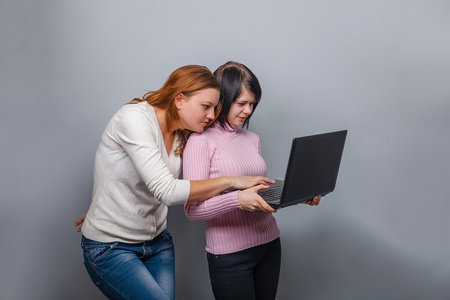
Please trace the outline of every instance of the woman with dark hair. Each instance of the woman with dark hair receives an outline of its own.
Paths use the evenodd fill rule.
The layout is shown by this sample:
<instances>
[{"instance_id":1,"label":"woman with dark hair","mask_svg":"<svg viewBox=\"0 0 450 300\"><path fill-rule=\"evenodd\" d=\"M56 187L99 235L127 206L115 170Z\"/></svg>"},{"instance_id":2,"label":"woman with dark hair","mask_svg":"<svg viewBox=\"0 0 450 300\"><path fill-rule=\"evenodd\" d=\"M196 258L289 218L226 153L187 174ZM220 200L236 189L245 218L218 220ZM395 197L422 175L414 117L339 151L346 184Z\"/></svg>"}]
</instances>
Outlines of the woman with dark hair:
<instances>
[{"instance_id":1,"label":"woman with dark hair","mask_svg":"<svg viewBox=\"0 0 450 300\"><path fill-rule=\"evenodd\" d=\"M244 300L261 299L275 299L277 291L281 260L280 232L271 210L249 212L244 209L249 201L254 202L253 193L257 188L218 194L204 202L188 202L185 206L185 214L192 221L206 221L206 248L212 289L216 299ZM193 133L186 145L183 158L183 178L191 180L201 180L223 176L235 175L266 176L266 164L262 157L259 136L239 127L247 127L250 119L261 98L262 92L258 79L245 65L234 62L228 62L216 70L214 74L220 83L224 100L220 114L212 126L201 133ZM307 204L318 205L321 197L315 197ZM265 202L260 197L257 202Z\"/></svg>"},{"instance_id":2,"label":"woman with dark hair","mask_svg":"<svg viewBox=\"0 0 450 300\"><path fill-rule=\"evenodd\" d=\"M108 299L174 299L175 292L174 257L174 248L171 236L167 228L167 206L206 199L228 189L244 189L252 187L253 198L244 209L253 210L273 211L269 206L262 205L256 191L265 187L266 182L274 181L262 176L223 176L212 179L193 181L179 179L181 168L181 155L191 132L202 132L206 126L214 120L221 106L220 86L211 72L205 67L190 64L174 71L161 89L147 93L142 99L135 99L120 109L109 122L103 134L95 156L94 171L94 184L91 204L86 215L76 222L76 227L82 223L82 246L86 268L92 280Z\"/></svg>"}]
</instances>

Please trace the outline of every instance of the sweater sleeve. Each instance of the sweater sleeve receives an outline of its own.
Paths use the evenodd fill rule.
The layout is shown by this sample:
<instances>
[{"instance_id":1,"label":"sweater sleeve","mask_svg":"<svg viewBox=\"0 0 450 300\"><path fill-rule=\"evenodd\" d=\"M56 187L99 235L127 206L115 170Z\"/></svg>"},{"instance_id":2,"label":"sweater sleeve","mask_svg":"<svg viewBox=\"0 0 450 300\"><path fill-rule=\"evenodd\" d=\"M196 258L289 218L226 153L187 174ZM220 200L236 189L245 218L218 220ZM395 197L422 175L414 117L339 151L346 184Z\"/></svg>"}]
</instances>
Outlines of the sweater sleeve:
<instances>
[{"instance_id":1,"label":"sweater sleeve","mask_svg":"<svg viewBox=\"0 0 450 300\"><path fill-rule=\"evenodd\" d=\"M131 106L118 114L113 124L113 137L121 146L127 154L139 175L148 188L152 195L166 205L182 204L186 202L189 196L190 190L190 182L187 180L179 180L171 173L167 165L163 160L157 140L159 126L156 120L151 120L144 112Z\"/></svg>"},{"instance_id":2,"label":"sweater sleeve","mask_svg":"<svg viewBox=\"0 0 450 300\"><path fill-rule=\"evenodd\" d=\"M204 137L198 134L193 134L189 139L183 153L183 178L190 180L201 180L210 178L210 164L211 158L215 151L211 149ZM238 201L238 191L231 192L214 196L204 201L192 202L185 204L185 213L188 219L192 221L204 221L216 218L221 215L225 214L236 209L242 209Z\"/></svg>"}]
</instances>

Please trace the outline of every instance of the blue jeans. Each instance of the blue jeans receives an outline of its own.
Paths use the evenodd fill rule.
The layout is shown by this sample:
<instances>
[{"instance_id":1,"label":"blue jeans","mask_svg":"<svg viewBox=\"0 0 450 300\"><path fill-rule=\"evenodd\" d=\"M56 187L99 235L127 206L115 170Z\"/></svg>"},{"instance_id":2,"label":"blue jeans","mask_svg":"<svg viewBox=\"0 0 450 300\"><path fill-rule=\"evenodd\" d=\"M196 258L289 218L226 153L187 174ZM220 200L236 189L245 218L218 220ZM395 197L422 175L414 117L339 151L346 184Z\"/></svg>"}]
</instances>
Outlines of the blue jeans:
<instances>
[{"instance_id":1,"label":"blue jeans","mask_svg":"<svg viewBox=\"0 0 450 300\"><path fill-rule=\"evenodd\" d=\"M92 280L105 296L111 299L148 299L163 300L174 299L175 295L175 264L174 247L171 235L167 229L152 240L141 243L132 244L119 242L109 243L98 242L90 240L83 236L81 244L83 250L84 262L86 268Z\"/></svg>"},{"instance_id":2,"label":"blue jeans","mask_svg":"<svg viewBox=\"0 0 450 300\"><path fill-rule=\"evenodd\" d=\"M278 238L272 242L229 254L219 255L208 253L207 254L211 283L214 295L216 300L222 300L226 299L235 300L274 300L276 296L281 263L281 246L280 239Z\"/></svg>"}]
</instances>

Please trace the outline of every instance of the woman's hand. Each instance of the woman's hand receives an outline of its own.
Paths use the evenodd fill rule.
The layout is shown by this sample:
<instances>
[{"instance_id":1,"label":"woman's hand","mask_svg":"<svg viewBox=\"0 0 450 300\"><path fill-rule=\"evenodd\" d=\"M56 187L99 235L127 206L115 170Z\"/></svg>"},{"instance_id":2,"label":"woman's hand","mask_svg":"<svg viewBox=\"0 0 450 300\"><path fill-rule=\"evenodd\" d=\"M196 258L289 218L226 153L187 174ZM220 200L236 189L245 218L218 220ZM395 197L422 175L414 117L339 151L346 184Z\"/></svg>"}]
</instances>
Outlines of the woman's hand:
<instances>
[{"instance_id":1,"label":"woman's hand","mask_svg":"<svg viewBox=\"0 0 450 300\"><path fill-rule=\"evenodd\" d=\"M80 226L77 228L77 232L80 232L82 227L82 223L84 222L86 216L86 212L80 219L75 222L75 226Z\"/></svg>"},{"instance_id":2,"label":"woman's hand","mask_svg":"<svg viewBox=\"0 0 450 300\"><path fill-rule=\"evenodd\" d=\"M266 177L260 176L222 176L214 178L201 180L190 180L190 192L188 202L197 201L202 201L213 196L225 191L236 190L242 190L253 187L259 185L267 185L267 183L273 183L276 181Z\"/></svg>"},{"instance_id":3,"label":"woman's hand","mask_svg":"<svg viewBox=\"0 0 450 300\"><path fill-rule=\"evenodd\" d=\"M267 202L263 200L259 194L257 194L257 191L268 188L270 187L264 183L257 186L246 189L238 192L238 200L243 210L250 211L252 212L258 210L265 212L276 212L276 210L270 206Z\"/></svg>"},{"instance_id":4,"label":"woman's hand","mask_svg":"<svg viewBox=\"0 0 450 300\"><path fill-rule=\"evenodd\" d=\"M242 190L250 188L259 185L267 185L267 183L271 183L271 184L275 183L275 180L262 176L233 176L231 177L232 183L232 189L237 189Z\"/></svg>"},{"instance_id":5,"label":"woman's hand","mask_svg":"<svg viewBox=\"0 0 450 300\"><path fill-rule=\"evenodd\" d=\"M320 194L319 196L312 197L314 198L311 200L306 201L302 202L303 204L307 204L311 206L315 206L319 205L321 198Z\"/></svg>"}]
</instances>

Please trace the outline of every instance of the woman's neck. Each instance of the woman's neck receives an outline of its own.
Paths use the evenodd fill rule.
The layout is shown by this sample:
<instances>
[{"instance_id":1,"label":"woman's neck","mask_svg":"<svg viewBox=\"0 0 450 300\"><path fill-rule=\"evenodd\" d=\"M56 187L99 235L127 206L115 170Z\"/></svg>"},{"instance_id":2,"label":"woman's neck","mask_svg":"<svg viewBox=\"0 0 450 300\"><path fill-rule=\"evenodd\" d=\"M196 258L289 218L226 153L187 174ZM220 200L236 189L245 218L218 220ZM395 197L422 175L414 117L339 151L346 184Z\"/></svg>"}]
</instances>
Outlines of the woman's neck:
<instances>
[{"instance_id":1,"label":"woman's neck","mask_svg":"<svg viewBox=\"0 0 450 300\"><path fill-rule=\"evenodd\" d=\"M153 106L156 116L160 129L164 137L165 136L171 134L175 134L175 130L176 131L179 129L177 125L176 127L176 124L172 125L171 128L167 128L166 120L167 110L156 107Z\"/></svg>"},{"instance_id":2,"label":"woman's neck","mask_svg":"<svg viewBox=\"0 0 450 300\"><path fill-rule=\"evenodd\" d=\"M156 116L159 126L164 142L167 153L167 155L170 155L173 145L175 136L175 132L178 128L173 129L175 128L168 129L166 125L166 116L167 112L166 110L155 107L153 107L155 112Z\"/></svg>"}]
</instances>

